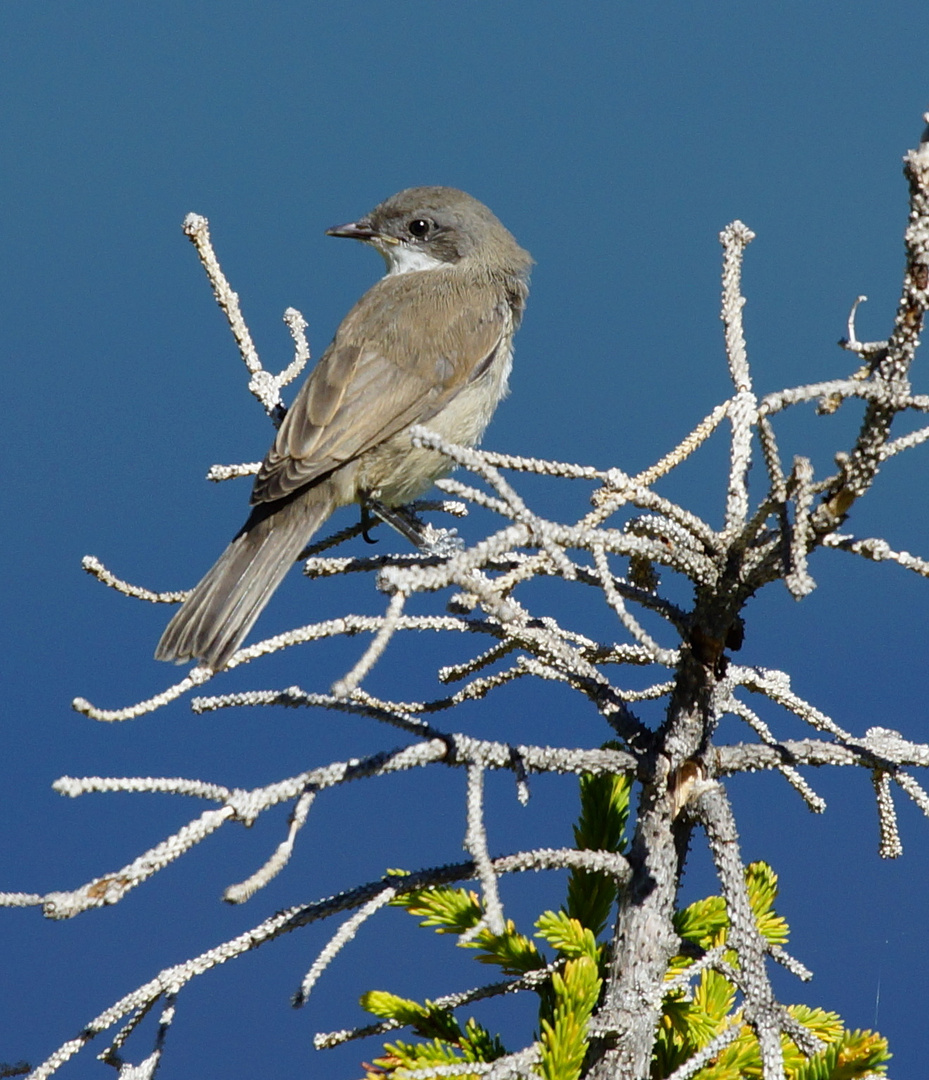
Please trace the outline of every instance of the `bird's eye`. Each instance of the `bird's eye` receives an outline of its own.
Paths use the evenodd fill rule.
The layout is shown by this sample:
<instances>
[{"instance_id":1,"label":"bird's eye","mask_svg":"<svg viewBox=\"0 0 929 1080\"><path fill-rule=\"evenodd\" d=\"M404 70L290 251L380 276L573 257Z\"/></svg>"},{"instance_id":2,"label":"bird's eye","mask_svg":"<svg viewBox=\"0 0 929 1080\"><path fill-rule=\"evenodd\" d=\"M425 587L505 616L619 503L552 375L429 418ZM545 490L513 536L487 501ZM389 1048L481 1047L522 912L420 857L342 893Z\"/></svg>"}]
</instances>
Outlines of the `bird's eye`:
<instances>
[{"instance_id":1,"label":"bird's eye","mask_svg":"<svg viewBox=\"0 0 929 1080\"><path fill-rule=\"evenodd\" d=\"M410 234L415 238L421 239L427 235L430 230L431 225L429 221L425 219L414 219L409 222L407 227Z\"/></svg>"}]
</instances>

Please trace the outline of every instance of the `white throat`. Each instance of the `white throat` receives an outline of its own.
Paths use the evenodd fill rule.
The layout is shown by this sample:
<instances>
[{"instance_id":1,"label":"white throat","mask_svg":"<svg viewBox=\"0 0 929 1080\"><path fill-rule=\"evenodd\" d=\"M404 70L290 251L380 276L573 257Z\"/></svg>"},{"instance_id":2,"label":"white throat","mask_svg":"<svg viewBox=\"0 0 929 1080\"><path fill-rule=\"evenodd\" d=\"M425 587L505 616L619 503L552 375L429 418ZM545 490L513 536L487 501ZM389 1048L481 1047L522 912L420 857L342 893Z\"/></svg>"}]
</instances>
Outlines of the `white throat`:
<instances>
[{"instance_id":1,"label":"white throat","mask_svg":"<svg viewBox=\"0 0 929 1080\"><path fill-rule=\"evenodd\" d=\"M387 277L410 272L432 270L446 268L449 264L428 254L420 249L415 248L403 243L398 243L381 249L388 266Z\"/></svg>"}]
</instances>

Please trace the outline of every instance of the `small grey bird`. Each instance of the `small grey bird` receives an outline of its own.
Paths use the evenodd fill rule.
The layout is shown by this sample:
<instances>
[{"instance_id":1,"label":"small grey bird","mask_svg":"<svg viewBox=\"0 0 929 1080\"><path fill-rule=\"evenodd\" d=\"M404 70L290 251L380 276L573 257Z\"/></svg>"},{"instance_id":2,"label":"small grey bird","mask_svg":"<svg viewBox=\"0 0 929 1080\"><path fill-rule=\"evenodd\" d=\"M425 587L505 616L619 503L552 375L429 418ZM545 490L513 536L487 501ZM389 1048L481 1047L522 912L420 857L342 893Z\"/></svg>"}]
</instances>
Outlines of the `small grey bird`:
<instances>
[{"instance_id":1,"label":"small grey bird","mask_svg":"<svg viewBox=\"0 0 929 1080\"><path fill-rule=\"evenodd\" d=\"M452 466L439 452L412 447L408 428L420 423L458 444L475 445L508 387L513 339L526 303L531 258L487 207L460 190L442 187L421 187L401 191L355 222L329 229L328 235L362 240L380 251L388 273L354 305L291 405L254 482L249 519L168 624L155 652L157 659L179 662L195 658L217 672L227 664L308 540L337 507L374 500L395 508L419 496Z\"/></svg>"}]
</instances>

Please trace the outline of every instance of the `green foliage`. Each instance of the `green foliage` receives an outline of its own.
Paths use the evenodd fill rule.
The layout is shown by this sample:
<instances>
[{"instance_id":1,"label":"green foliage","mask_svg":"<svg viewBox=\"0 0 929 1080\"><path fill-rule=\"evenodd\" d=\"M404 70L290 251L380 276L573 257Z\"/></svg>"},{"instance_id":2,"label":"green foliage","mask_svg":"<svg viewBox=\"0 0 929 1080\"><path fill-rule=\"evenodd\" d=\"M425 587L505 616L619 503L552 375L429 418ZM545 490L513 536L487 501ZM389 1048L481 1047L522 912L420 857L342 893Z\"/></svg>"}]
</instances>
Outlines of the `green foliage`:
<instances>
[{"instance_id":1,"label":"green foliage","mask_svg":"<svg viewBox=\"0 0 929 1080\"><path fill-rule=\"evenodd\" d=\"M360 1003L365 1010L382 1019L396 1020L402 1025L411 1027L422 1037L443 1040L457 1044L462 1037L462 1031L451 1011L438 1009L428 1000L423 1004L383 991L371 991L361 996Z\"/></svg>"},{"instance_id":2,"label":"green foliage","mask_svg":"<svg viewBox=\"0 0 929 1080\"><path fill-rule=\"evenodd\" d=\"M754 862L747 867L745 876L749 899L759 930L764 938L772 945L784 945L788 939L789 933L786 920L774 913L773 905L778 893L777 876L771 867L763 862Z\"/></svg>"},{"instance_id":3,"label":"green foliage","mask_svg":"<svg viewBox=\"0 0 929 1080\"><path fill-rule=\"evenodd\" d=\"M474 948L478 950L477 958L481 963L498 965L504 974L517 976L546 966L547 961L530 939L517 931L512 920L507 920L503 934L495 935L484 928L470 941L463 943L464 947Z\"/></svg>"},{"instance_id":4,"label":"green foliage","mask_svg":"<svg viewBox=\"0 0 929 1080\"><path fill-rule=\"evenodd\" d=\"M543 913L535 923L538 930L537 936L543 940L562 955L568 958L576 958L585 956L598 963L601 950L592 931L575 918L571 918L565 911L555 912L548 911Z\"/></svg>"},{"instance_id":5,"label":"green foliage","mask_svg":"<svg viewBox=\"0 0 929 1080\"><path fill-rule=\"evenodd\" d=\"M886 1040L876 1033L844 1030L841 1020L836 1014L794 1005L787 1011L828 1045L808 1060L788 1038L781 1037L787 1080L855 1080L886 1074L884 1064L889 1058ZM743 1026L737 1038L718 1055L714 1063L695 1074L695 1080L761 1080L762 1070L760 1054L755 1036L747 1026Z\"/></svg>"},{"instance_id":6,"label":"green foliage","mask_svg":"<svg viewBox=\"0 0 929 1080\"><path fill-rule=\"evenodd\" d=\"M868 1075L884 1075L886 1071L883 1065L890 1056L887 1050L887 1042L878 1033L857 1031L841 1031L837 1040L825 1050L808 1060L798 1060L796 1066L790 1074L791 1080L851 1080ZM794 1058L799 1057L794 1047Z\"/></svg>"},{"instance_id":7,"label":"green foliage","mask_svg":"<svg viewBox=\"0 0 929 1080\"><path fill-rule=\"evenodd\" d=\"M459 946L475 950L479 962L496 966L505 975L519 977L552 964L552 975L532 988L539 1000L536 1071L546 1080L579 1080L589 1045L588 1024L598 1001L608 959L608 945L599 940L611 918L617 892L614 879L605 874L577 871L570 875L564 909L543 912L535 922L538 945L508 920L501 935L480 926L484 913L480 897L473 891L443 887L419 889L392 901L438 933L459 935ZM743 1022L737 988L721 973L707 967L692 979L687 990L671 990L664 1000L652 1063L651 1080L662 1080L725 1030L738 1026L736 1038L696 1075L694 1080L761 1080L760 1050L753 1031ZM385 1044L384 1055L367 1067L369 1080L401 1077L406 1070L441 1065L461 1065L460 1077L470 1077L468 1063L493 1061L508 1053L500 1040L471 1017L462 1027L451 1010L403 998L385 991L370 991L360 1001L367 1012L410 1028L423 1042ZM886 1040L872 1032L846 1031L838 1015L797 1004L788 1011L826 1046L808 1060L788 1038L782 1038L787 1080L845 1080L884 1075L888 1053ZM580 781L581 811L574 832L578 849L623 851L631 782L624 777L584 775ZM707 950L726 946L729 926L725 901L716 895L693 903L674 914L674 924L683 944L682 952L671 960L667 978L678 976ZM773 908L778 889L776 873L760 861L746 868L745 879L749 900L760 932L771 945L784 945L789 927ZM725 950L725 961L737 967L735 953Z\"/></svg>"},{"instance_id":8,"label":"green foliage","mask_svg":"<svg viewBox=\"0 0 929 1080\"><path fill-rule=\"evenodd\" d=\"M598 998L602 981L599 976L596 963L590 956L581 956L565 963L563 975L552 974L552 988L555 1001L552 1020L542 1019L539 1043L541 1054L539 1073L547 1080L576 1080L580 1075L587 1049L587 1025Z\"/></svg>"},{"instance_id":9,"label":"green foliage","mask_svg":"<svg viewBox=\"0 0 929 1080\"><path fill-rule=\"evenodd\" d=\"M433 1038L429 1041L416 1044L400 1042L385 1044L385 1053L366 1069L366 1077L370 1080L382 1080L386 1076L399 1076L406 1070L439 1065L444 1066L462 1064L461 1072L453 1075L478 1080L477 1074L468 1071L466 1064L476 1062L490 1062L504 1055L505 1051L498 1038L491 1035L473 1019L469 1019L454 1039Z\"/></svg>"},{"instance_id":10,"label":"green foliage","mask_svg":"<svg viewBox=\"0 0 929 1080\"><path fill-rule=\"evenodd\" d=\"M625 833L629 812L631 781L627 776L604 774L583 774L580 779L580 815L573 831L576 847L580 850L597 850L620 852L625 851ZM565 908L568 914L577 919L597 937L602 935L610 921L612 909L617 897L616 880L609 875L582 870L573 870L569 879ZM616 744L607 743L605 748L617 748Z\"/></svg>"},{"instance_id":11,"label":"green foliage","mask_svg":"<svg viewBox=\"0 0 929 1080\"><path fill-rule=\"evenodd\" d=\"M727 1028L742 1021L736 987L720 973L707 968L693 981L691 992L676 991L666 997L659 1026L652 1068L652 1080L661 1080ZM845 1031L838 1015L800 1005L788 1008L791 1015L827 1045L825 1050L808 1060L786 1036L782 1040L787 1080L846 1080L884 1073L883 1063L889 1058L886 1041L874 1033ZM675 913L674 924L683 942L702 951L726 945L728 929L726 906L722 897L709 897ZM773 945L784 945L789 935L786 921L772 910L777 894L777 876L767 864L759 862L746 867L745 878L750 902L760 933ZM695 1080L758 1080L762 1074L760 1052L754 1032L744 1024L735 1039L717 1056L714 1062L695 1074ZM694 962L689 952L672 958L668 977L678 975ZM724 955L726 961L737 967L736 955L728 950Z\"/></svg>"},{"instance_id":12,"label":"green foliage","mask_svg":"<svg viewBox=\"0 0 929 1080\"><path fill-rule=\"evenodd\" d=\"M696 902L675 913L673 919L675 928L682 939L706 950L725 942L728 925L728 915L723 897L713 896ZM766 863L756 862L747 866L745 877L749 899L759 929L767 941L776 945L784 945L788 937L788 928L785 920L773 912L773 903L777 895L777 876Z\"/></svg>"},{"instance_id":13,"label":"green foliage","mask_svg":"<svg viewBox=\"0 0 929 1080\"><path fill-rule=\"evenodd\" d=\"M460 935L476 927L484 913L477 893L462 889L440 888L426 888L402 895L391 901L392 906L402 907L412 915L421 918L420 926L435 928L437 933L452 933Z\"/></svg>"},{"instance_id":14,"label":"green foliage","mask_svg":"<svg viewBox=\"0 0 929 1080\"><path fill-rule=\"evenodd\" d=\"M728 926L728 918L725 902L722 897L714 896L694 902L682 910L675 912L673 918L674 927L681 938L706 951L723 941Z\"/></svg>"}]
</instances>

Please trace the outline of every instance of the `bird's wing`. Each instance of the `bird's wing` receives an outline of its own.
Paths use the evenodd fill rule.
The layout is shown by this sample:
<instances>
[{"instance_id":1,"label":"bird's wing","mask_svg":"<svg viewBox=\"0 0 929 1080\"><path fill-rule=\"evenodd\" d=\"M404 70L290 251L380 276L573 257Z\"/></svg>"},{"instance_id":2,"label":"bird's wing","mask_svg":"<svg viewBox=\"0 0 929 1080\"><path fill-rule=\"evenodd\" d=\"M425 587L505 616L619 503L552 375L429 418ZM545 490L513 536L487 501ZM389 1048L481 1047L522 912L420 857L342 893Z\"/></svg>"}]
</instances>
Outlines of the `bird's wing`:
<instances>
[{"instance_id":1,"label":"bird's wing","mask_svg":"<svg viewBox=\"0 0 929 1080\"><path fill-rule=\"evenodd\" d=\"M251 500L255 504L276 501L324 476L412 424L428 421L488 366L506 334L510 311L500 288L488 281L463 280L452 270L427 270L430 280L422 283L420 272L384 278L363 297L343 321L334 340L299 391L257 476ZM431 275L448 276L441 289Z\"/></svg>"}]
</instances>

